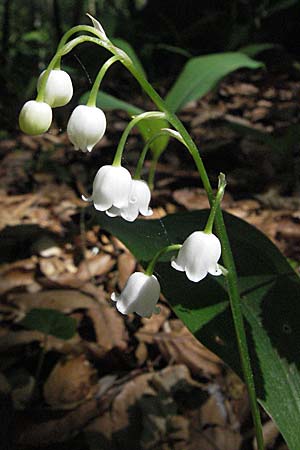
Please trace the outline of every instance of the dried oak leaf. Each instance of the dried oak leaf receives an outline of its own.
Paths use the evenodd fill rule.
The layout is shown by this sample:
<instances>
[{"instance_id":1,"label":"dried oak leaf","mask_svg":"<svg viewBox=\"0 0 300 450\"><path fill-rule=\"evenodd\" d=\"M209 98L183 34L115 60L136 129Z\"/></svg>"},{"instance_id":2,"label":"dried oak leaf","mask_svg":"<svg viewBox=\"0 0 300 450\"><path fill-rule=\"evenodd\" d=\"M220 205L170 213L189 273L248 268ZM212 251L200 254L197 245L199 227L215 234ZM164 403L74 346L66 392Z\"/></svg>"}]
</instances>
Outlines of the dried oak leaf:
<instances>
[{"instance_id":1,"label":"dried oak leaf","mask_svg":"<svg viewBox=\"0 0 300 450\"><path fill-rule=\"evenodd\" d=\"M178 414L177 404L173 396L178 392L193 388L201 388L200 384L193 381L187 368L182 365L168 367L159 372L142 374L127 382L113 400L110 408L102 415L91 422L85 429L86 434L96 436L98 442L109 441L112 449L119 446L137 449L147 449L162 445L163 442L172 442L174 449L174 443L179 442L186 448L186 442L189 436L188 425L186 419Z\"/></svg>"},{"instance_id":2,"label":"dried oak leaf","mask_svg":"<svg viewBox=\"0 0 300 450\"><path fill-rule=\"evenodd\" d=\"M52 289L54 290L42 291L34 293L22 293L10 294L5 304L16 310L22 311L25 315L31 308L52 308L67 313L77 309L88 308L92 308L97 304L95 299L77 290L65 289L67 290L59 289Z\"/></svg>"},{"instance_id":3,"label":"dried oak leaf","mask_svg":"<svg viewBox=\"0 0 300 450\"><path fill-rule=\"evenodd\" d=\"M195 374L203 373L206 375L211 375L215 376L221 373L222 366L222 361L214 354L205 347L198 341L196 339L179 320L173 320L169 322L170 328L167 332L159 333L154 336L154 341L158 346L160 351L166 360L175 362L178 364L184 364Z\"/></svg>"},{"instance_id":4,"label":"dried oak leaf","mask_svg":"<svg viewBox=\"0 0 300 450\"><path fill-rule=\"evenodd\" d=\"M133 273L136 266L136 260L132 254L127 250L124 251L124 252L119 255L117 260L118 274L118 283L121 290L123 289L130 275Z\"/></svg>"},{"instance_id":5,"label":"dried oak leaf","mask_svg":"<svg viewBox=\"0 0 300 450\"><path fill-rule=\"evenodd\" d=\"M83 354L79 356L72 357L61 360L57 363L51 372L44 385L43 391L45 400L49 406L54 409L72 409L82 402L91 397L94 390L95 392L95 370Z\"/></svg>"}]
</instances>

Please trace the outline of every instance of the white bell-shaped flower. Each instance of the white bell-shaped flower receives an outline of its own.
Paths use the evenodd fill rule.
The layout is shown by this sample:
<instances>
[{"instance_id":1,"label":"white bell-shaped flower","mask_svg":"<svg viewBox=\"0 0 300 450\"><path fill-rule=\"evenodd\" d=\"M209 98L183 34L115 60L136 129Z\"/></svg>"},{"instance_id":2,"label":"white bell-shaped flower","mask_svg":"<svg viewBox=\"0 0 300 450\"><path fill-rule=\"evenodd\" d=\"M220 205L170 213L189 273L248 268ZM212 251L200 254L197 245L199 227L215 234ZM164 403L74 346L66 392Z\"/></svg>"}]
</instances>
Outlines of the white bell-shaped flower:
<instances>
[{"instance_id":1,"label":"white bell-shaped flower","mask_svg":"<svg viewBox=\"0 0 300 450\"><path fill-rule=\"evenodd\" d=\"M53 108L63 106L67 104L71 99L73 95L73 88L72 81L68 73L60 69L50 70L49 76L46 83L44 95L44 101L49 104ZM37 89L39 93L41 82L46 71L43 71L40 76L37 83Z\"/></svg>"},{"instance_id":2,"label":"white bell-shaped flower","mask_svg":"<svg viewBox=\"0 0 300 450\"><path fill-rule=\"evenodd\" d=\"M132 222L138 217L139 213L145 216L149 216L153 214L153 212L149 205L151 198L151 193L150 189L148 185L145 181L141 180L132 180L131 190L129 200L128 206L120 209L115 207L110 208L106 213L111 217L121 216L124 219L130 222Z\"/></svg>"},{"instance_id":3,"label":"white bell-shaped flower","mask_svg":"<svg viewBox=\"0 0 300 450\"><path fill-rule=\"evenodd\" d=\"M130 173L128 170L121 166L104 165L99 169L94 179L92 195L90 199L93 202L96 209L102 211L106 211L113 207L120 209L125 208L128 206L132 180Z\"/></svg>"},{"instance_id":4,"label":"white bell-shaped flower","mask_svg":"<svg viewBox=\"0 0 300 450\"><path fill-rule=\"evenodd\" d=\"M185 271L189 280L197 282L205 278L208 272L209 274L217 276L223 274L218 264L218 261L221 255L221 245L219 239L212 233L208 234L202 231L196 231L191 234L184 242L176 258L171 263L173 268L180 271Z\"/></svg>"},{"instance_id":5,"label":"white bell-shaped flower","mask_svg":"<svg viewBox=\"0 0 300 450\"><path fill-rule=\"evenodd\" d=\"M101 109L93 106L80 105L75 108L70 117L67 127L68 136L77 151L79 149L85 152L87 151L91 151L96 143L103 137L106 129L106 119L105 115Z\"/></svg>"},{"instance_id":6,"label":"white bell-shaped flower","mask_svg":"<svg viewBox=\"0 0 300 450\"><path fill-rule=\"evenodd\" d=\"M116 302L116 306L119 312L123 314L135 313L143 317L149 318L153 313L157 313L159 310L156 305L160 295L160 285L157 279L154 275L150 276L140 272L134 272L129 278L120 296L115 293L111 294L111 299Z\"/></svg>"},{"instance_id":7,"label":"white bell-shaped flower","mask_svg":"<svg viewBox=\"0 0 300 450\"><path fill-rule=\"evenodd\" d=\"M52 121L52 109L47 103L31 100L25 103L20 112L19 117L19 125L21 130L27 134L32 135L38 135L48 131Z\"/></svg>"}]
</instances>

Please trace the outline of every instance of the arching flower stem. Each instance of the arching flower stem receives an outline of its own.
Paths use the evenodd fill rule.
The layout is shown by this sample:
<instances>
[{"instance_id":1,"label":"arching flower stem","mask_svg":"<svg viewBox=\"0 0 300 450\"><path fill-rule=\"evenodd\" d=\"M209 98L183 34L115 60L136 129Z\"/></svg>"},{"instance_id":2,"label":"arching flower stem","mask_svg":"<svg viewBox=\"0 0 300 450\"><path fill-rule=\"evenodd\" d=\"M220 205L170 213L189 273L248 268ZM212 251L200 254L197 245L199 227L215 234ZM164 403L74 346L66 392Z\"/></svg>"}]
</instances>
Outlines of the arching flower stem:
<instances>
[{"instance_id":1,"label":"arching flower stem","mask_svg":"<svg viewBox=\"0 0 300 450\"><path fill-rule=\"evenodd\" d=\"M159 250L154 256L148 265L146 269L145 274L149 276L153 275L155 265L159 259L160 258L165 254L169 252L171 252L179 250L182 246L182 244L172 244L174 245L170 245Z\"/></svg>"},{"instance_id":2,"label":"arching flower stem","mask_svg":"<svg viewBox=\"0 0 300 450\"><path fill-rule=\"evenodd\" d=\"M211 234L213 228L215 217L217 210L220 206L221 202L223 198L226 185L227 184L225 176L223 173L220 173L218 180L218 189L216 194L215 199L211 208L208 220L204 230L204 233Z\"/></svg>"},{"instance_id":3,"label":"arching flower stem","mask_svg":"<svg viewBox=\"0 0 300 450\"><path fill-rule=\"evenodd\" d=\"M183 143L180 134L176 131L168 128L164 128L159 132L153 135L146 143L141 153L138 161L133 179L140 179L140 176L146 155L152 143L158 138L167 135L175 138L181 142ZM150 187L151 191L153 188L153 182L154 174L153 172L152 179L152 183L151 185L149 181L151 173L150 171L149 176L148 183ZM156 154L153 159L153 160L156 159ZM158 159L160 155L158 154L157 160Z\"/></svg>"},{"instance_id":4,"label":"arching flower stem","mask_svg":"<svg viewBox=\"0 0 300 450\"><path fill-rule=\"evenodd\" d=\"M150 112L145 112L140 114L136 116L129 122L124 131L120 139L115 155L112 166L120 166L121 164L122 156L126 142L130 132L134 126L135 126L142 120L152 118L164 118L166 117L165 113L158 111L148 111Z\"/></svg>"},{"instance_id":5,"label":"arching flower stem","mask_svg":"<svg viewBox=\"0 0 300 450\"><path fill-rule=\"evenodd\" d=\"M89 96L87 103L87 106L96 106L97 96L100 86L101 83L107 71L111 66L113 64L119 60L119 56L113 56L107 60L103 65L98 73L91 90Z\"/></svg>"},{"instance_id":6,"label":"arching flower stem","mask_svg":"<svg viewBox=\"0 0 300 450\"><path fill-rule=\"evenodd\" d=\"M84 42L89 42L94 43L110 51L113 55L118 56L120 61L129 71L161 112L164 113L163 116L180 134L185 144L193 158L209 200L212 207L214 199L212 188L200 154L196 145L182 123L173 112L169 110L163 99L159 95L152 86L145 78L143 74L135 67L132 61L124 51L116 47L107 39L104 40L101 32L90 26L87 32L91 32L98 37L96 38L84 35L74 39L62 47L56 54L51 61L48 67L41 86L40 91L36 99L38 101L43 101L44 91L49 74L61 57L71 51L75 46ZM236 269L221 209L218 205L215 215L215 224L218 235L222 244L222 250L223 260L227 270L228 270L227 281L230 303L240 357L242 369L249 396L250 405L255 429L258 450L263 450L264 446L260 414L256 398L254 379L251 364L241 306L241 302L238 285L238 281ZM120 164L120 158L123 150L117 151L115 165Z\"/></svg>"}]
</instances>

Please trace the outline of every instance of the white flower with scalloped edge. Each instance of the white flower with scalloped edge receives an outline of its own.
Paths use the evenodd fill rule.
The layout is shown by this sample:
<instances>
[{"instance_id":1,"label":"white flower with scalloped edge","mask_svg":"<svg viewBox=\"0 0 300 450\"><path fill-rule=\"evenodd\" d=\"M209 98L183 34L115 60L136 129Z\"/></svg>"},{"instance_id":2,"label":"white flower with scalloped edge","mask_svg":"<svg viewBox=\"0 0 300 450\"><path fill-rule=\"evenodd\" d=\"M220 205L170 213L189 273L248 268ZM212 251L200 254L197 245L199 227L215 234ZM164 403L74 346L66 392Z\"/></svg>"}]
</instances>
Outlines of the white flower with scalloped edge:
<instances>
[{"instance_id":1,"label":"white flower with scalloped edge","mask_svg":"<svg viewBox=\"0 0 300 450\"><path fill-rule=\"evenodd\" d=\"M221 255L221 245L219 239L212 233L209 234L202 231L196 231L191 234L184 242L178 253L177 257L172 260L171 264L173 268L179 271L185 271L188 279L194 282L198 282L205 278L208 273L212 275L218 276L222 274L218 261Z\"/></svg>"},{"instance_id":2,"label":"white flower with scalloped edge","mask_svg":"<svg viewBox=\"0 0 300 450\"><path fill-rule=\"evenodd\" d=\"M154 275L150 276L140 272L134 272L129 278L123 290L119 296L115 293L111 294L111 299L116 302L116 309L123 314L135 313L143 317L149 318L153 313L159 312L159 308L156 305L159 299L160 293L160 285L157 279Z\"/></svg>"},{"instance_id":3,"label":"white flower with scalloped edge","mask_svg":"<svg viewBox=\"0 0 300 450\"><path fill-rule=\"evenodd\" d=\"M52 109L47 103L34 100L30 100L25 103L22 108L19 115L19 125L21 130L25 133L31 135L38 135L48 131L52 121Z\"/></svg>"},{"instance_id":4,"label":"white flower with scalloped edge","mask_svg":"<svg viewBox=\"0 0 300 450\"><path fill-rule=\"evenodd\" d=\"M132 222L138 217L139 213L145 216L149 216L153 214L153 212L149 205L151 198L151 193L150 189L148 185L145 181L141 180L134 180L133 178L131 189L128 206L120 209L115 207L110 208L106 213L111 217L121 216L124 219L130 222Z\"/></svg>"},{"instance_id":5,"label":"white flower with scalloped edge","mask_svg":"<svg viewBox=\"0 0 300 450\"><path fill-rule=\"evenodd\" d=\"M73 88L72 81L68 73L59 69L55 69L50 71L46 84L45 88L44 97L44 101L49 104L52 108L64 106L70 101L73 95ZM40 75L37 84L37 90L39 93L41 83L46 71L43 71Z\"/></svg>"},{"instance_id":6,"label":"white flower with scalloped edge","mask_svg":"<svg viewBox=\"0 0 300 450\"><path fill-rule=\"evenodd\" d=\"M128 207L129 202L129 198L131 190L131 185L132 181L130 173L126 168L119 166L105 165L99 169L94 179L92 196L88 200L93 202L96 209L100 211L106 211L113 207L120 209Z\"/></svg>"},{"instance_id":7,"label":"white flower with scalloped edge","mask_svg":"<svg viewBox=\"0 0 300 450\"><path fill-rule=\"evenodd\" d=\"M106 119L105 115L101 109L93 106L79 105L73 111L68 122L67 129L67 135L77 151L79 149L85 152L91 152L96 143L98 143L105 133L106 127Z\"/></svg>"}]
</instances>

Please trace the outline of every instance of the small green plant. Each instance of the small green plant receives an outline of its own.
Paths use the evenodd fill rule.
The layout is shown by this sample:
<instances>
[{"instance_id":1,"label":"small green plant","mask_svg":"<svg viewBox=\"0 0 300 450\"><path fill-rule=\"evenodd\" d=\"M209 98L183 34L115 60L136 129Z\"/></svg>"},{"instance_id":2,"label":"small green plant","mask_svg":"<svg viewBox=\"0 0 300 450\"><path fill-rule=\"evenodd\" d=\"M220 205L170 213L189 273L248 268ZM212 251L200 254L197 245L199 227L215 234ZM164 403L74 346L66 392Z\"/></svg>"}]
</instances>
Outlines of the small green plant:
<instances>
[{"instance_id":1,"label":"small green plant","mask_svg":"<svg viewBox=\"0 0 300 450\"><path fill-rule=\"evenodd\" d=\"M157 110L142 112L123 102L123 106L134 115L123 132L111 164L99 168L94 180L92 194L86 200L93 204L90 208L94 213L94 221L121 239L131 250L145 268L145 273L137 272L131 275L123 291L111 294L117 308L123 314L136 313L144 317L160 312L156 306L161 290L169 301L175 312L200 341L218 354L244 378L248 390L258 449L264 448L260 415L257 400L274 419L291 450L298 450L300 441L299 423L300 419L299 393L300 389L299 356L296 350L298 334L295 318L299 312L300 282L294 271L277 249L263 234L239 219L222 212L221 204L226 184L225 175L220 174L218 187L214 193L198 148L174 112L188 101L201 95L229 71L242 66L259 67L258 63L241 54L214 55L205 57L206 71L214 74L210 83L199 82L199 59L190 61L164 101L147 80L141 67L122 49L116 46L107 36L100 23L91 17L94 26L75 26L62 37L55 55L41 78L37 98L26 103L20 113L20 127L24 132L35 134L47 131L51 122L53 106L68 102L72 90L67 76L58 86L52 73L60 70L61 58L85 42L92 43L113 54L100 69L85 104L76 107L71 115L67 129L69 137L76 149L90 152L104 134L106 126L105 115L97 103L101 81L113 64L120 63L130 72L156 106ZM166 216L161 220L136 220L139 214L149 217L152 213L150 206L153 175L150 185L139 177L148 150L155 141L162 138L176 138L191 155L208 197L211 210ZM122 165L122 155L129 134L135 126L139 126L147 142L140 156L134 176Z\"/></svg>"}]
</instances>

